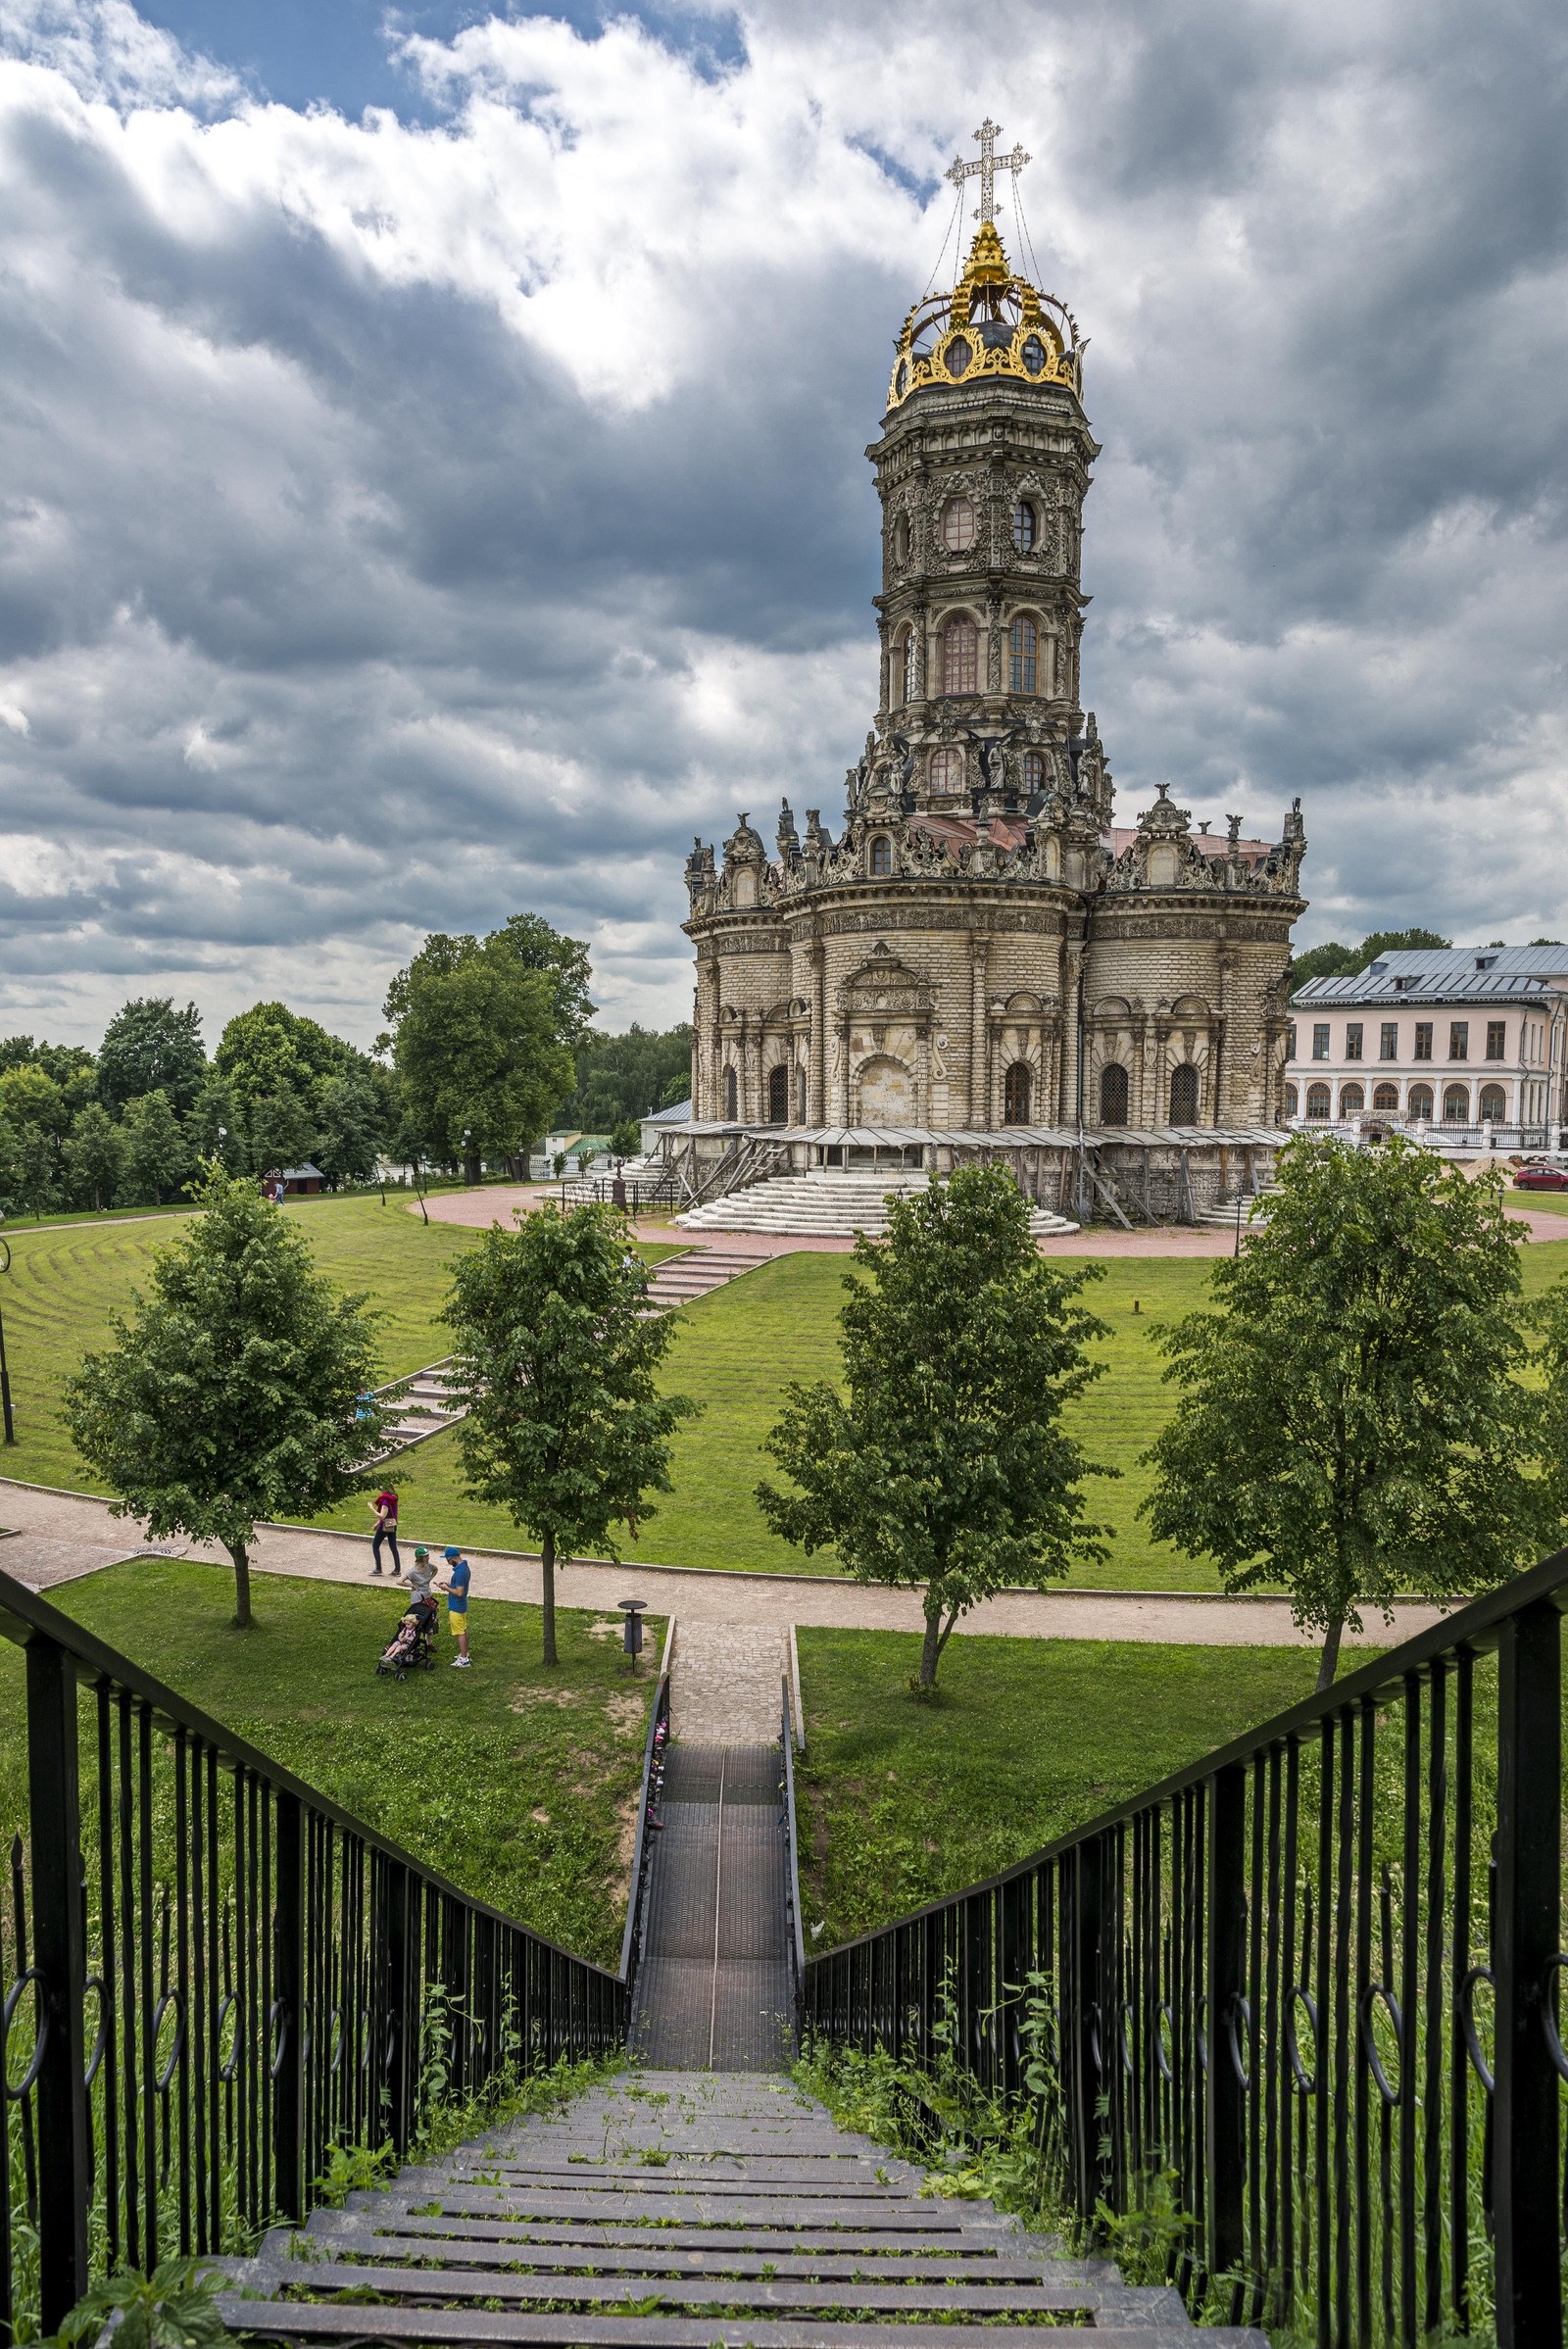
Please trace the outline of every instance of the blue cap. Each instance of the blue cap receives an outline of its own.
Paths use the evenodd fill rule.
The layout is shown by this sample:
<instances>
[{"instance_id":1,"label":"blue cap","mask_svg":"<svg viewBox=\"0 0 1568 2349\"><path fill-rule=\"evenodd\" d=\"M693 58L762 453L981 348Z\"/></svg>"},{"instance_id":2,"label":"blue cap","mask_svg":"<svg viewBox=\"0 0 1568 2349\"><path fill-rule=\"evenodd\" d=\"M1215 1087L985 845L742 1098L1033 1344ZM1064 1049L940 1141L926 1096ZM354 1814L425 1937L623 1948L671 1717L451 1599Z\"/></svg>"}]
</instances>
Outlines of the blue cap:
<instances>
[{"instance_id":1,"label":"blue cap","mask_svg":"<svg viewBox=\"0 0 1568 2349\"><path fill-rule=\"evenodd\" d=\"M445 1560L457 1560L461 1555L461 1550L456 1546L447 1546L443 1553Z\"/></svg>"}]
</instances>

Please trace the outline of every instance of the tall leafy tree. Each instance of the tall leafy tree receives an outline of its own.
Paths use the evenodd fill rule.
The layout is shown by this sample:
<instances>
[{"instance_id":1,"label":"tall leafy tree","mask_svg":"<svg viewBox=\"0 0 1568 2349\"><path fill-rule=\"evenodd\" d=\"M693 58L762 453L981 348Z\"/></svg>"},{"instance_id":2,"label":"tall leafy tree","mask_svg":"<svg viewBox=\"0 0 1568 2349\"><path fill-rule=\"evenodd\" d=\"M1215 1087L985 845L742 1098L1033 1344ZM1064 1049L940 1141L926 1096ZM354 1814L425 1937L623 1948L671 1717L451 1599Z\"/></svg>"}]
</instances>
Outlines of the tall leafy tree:
<instances>
[{"instance_id":1,"label":"tall leafy tree","mask_svg":"<svg viewBox=\"0 0 1568 2349\"><path fill-rule=\"evenodd\" d=\"M433 935L389 989L385 1014L393 1023L393 1049L409 1125L435 1158L464 1162L470 1179L477 1180L483 1155L520 1155L547 1125L556 1105L572 1090L572 1061L563 1035L557 986L548 972L526 967L502 931L481 942L471 936Z\"/></svg>"},{"instance_id":2,"label":"tall leafy tree","mask_svg":"<svg viewBox=\"0 0 1568 2349\"><path fill-rule=\"evenodd\" d=\"M1535 1361L1540 1431L1538 1447L1541 1464L1544 1545L1568 1545L1568 1279L1560 1279L1530 1309L1529 1320L1542 1339Z\"/></svg>"},{"instance_id":3,"label":"tall leafy tree","mask_svg":"<svg viewBox=\"0 0 1568 2349\"><path fill-rule=\"evenodd\" d=\"M106 1029L98 1060L98 1094L103 1102L118 1113L131 1101L161 1091L178 1116L187 1115L207 1074L208 1065L201 1033L201 1016L193 1002L176 1010L172 997L129 1000L113 1018Z\"/></svg>"},{"instance_id":4,"label":"tall leafy tree","mask_svg":"<svg viewBox=\"0 0 1568 2349\"><path fill-rule=\"evenodd\" d=\"M87 1104L74 1119L63 1153L67 1180L74 1201L98 1210L115 1198L122 1175L124 1148L121 1132L102 1104L95 1101Z\"/></svg>"},{"instance_id":5,"label":"tall leafy tree","mask_svg":"<svg viewBox=\"0 0 1568 2349\"><path fill-rule=\"evenodd\" d=\"M276 1088L253 1099L248 1108L248 1134L252 1170L259 1174L311 1161L318 1139L318 1119L307 1097L294 1086L281 1082Z\"/></svg>"},{"instance_id":6,"label":"tall leafy tree","mask_svg":"<svg viewBox=\"0 0 1568 2349\"><path fill-rule=\"evenodd\" d=\"M683 1395L661 1393L658 1375L674 1334L675 1316L648 1311L644 1268L628 1252L623 1222L611 1207L591 1204L564 1214L550 1204L520 1218L514 1232L492 1227L479 1247L459 1257L445 1319L454 1332L453 1380L469 1403L459 1433L467 1493L500 1505L539 1539L543 1568L544 1661L556 1663L555 1570L558 1559L588 1552L617 1557L616 1527L635 1531L653 1512L647 1495L669 1489L670 1439L678 1423L699 1407Z\"/></svg>"},{"instance_id":7,"label":"tall leafy tree","mask_svg":"<svg viewBox=\"0 0 1568 2349\"><path fill-rule=\"evenodd\" d=\"M253 1103L263 1098L290 1092L310 1100L318 1081L337 1074L366 1057L344 1040L334 1037L315 1020L293 1013L282 1003L258 1003L227 1022L212 1061L216 1071L229 1086L238 1108L247 1116Z\"/></svg>"},{"instance_id":8,"label":"tall leafy tree","mask_svg":"<svg viewBox=\"0 0 1568 2349\"><path fill-rule=\"evenodd\" d=\"M1518 1378L1526 1356L1518 1252L1522 1230L1505 1217L1495 1178L1473 1179L1402 1138L1370 1151L1302 1136L1282 1151L1267 1220L1212 1275L1214 1303L1158 1335L1177 1393L1175 1411L1148 1454L1156 1482L1143 1506L1154 1532L1191 1556L1212 1558L1229 1591L1279 1582L1290 1590L1296 1622L1323 1636L1318 1688L1332 1684L1344 1629L1409 1589L1442 1600L1501 1582L1532 1555L1540 1536L1541 1489L1531 1473L1535 1405Z\"/></svg>"},{"instance_id":9,"label":"tall leafy tree","mask_svg":"<svg viewBox=\"0 0 1568 2349\"><path fill-rule=\"evenodd\" d=\"M498 931L488 935L484 948L504 962L515 961L522 968L545 976L554 992L557 1039L571 1049L585 1036L595 1008L590 999L592 979L587 945L564 935L535 913L520 913L510 916Z\"/></svg>"},{"instance_id":10,"label":"tall leafy tree","mask_svg":"<svg viewBox=\"0 0 1568 2349\"><path fill-rule=\"evenodd\" d=\"M368 1065L325 1080L318 1091L315 1155L323 1173L334 1182L368 1182L373 1179L377 1162L396 1128L398 1107L395 1088L388 1073Z\"/></svg>"},{"instance_id":11,"label":"tall leafy tree","mask_svg":"<svg viewBox=\"0 0 1568 2349\"><path fill-rule=\"evenodd\" d=\"M186 1120L186 1136L192 1148L204 1160L217 1158L233 1173L252 1166L248 1122L232 1084L215 1070L209 1070Z\"/></svg>"},{"instance_id":12,"label":"tall leafy tree","mask_svg":"<svg viewBox=\"0 0 1568 2349\"><path fill-rule=\"evenodd\" d=\"M686 1088L677 1098L686 1099L690 1090L691 1029L685 1022L665 1032L646 1030L634 1023L626 1033L610 1037L591 1030L579 1041L575 1052L576 1095L559 1111L563 1121L592 1133L607 1133L625 1121L639 1119L665 1103L663 1098L673 1084Z\"/></svg>"},{"instance_id":13,"label":"tall leafy tree","mask_svg":"<svg viewBox=\"0 0 1568 2349\"><path fill-rule=\"evenodd\" d=\"M60 1203L57 1174L59 1154L55 1141L44 1127L0 1113L0 1204L8 1211L43 1216Z\"/></svg>"},{"instance_id":14,"label":"tall leafy tree","mask_svg":"<svg viewBox=\"0 0 1568 2349\"><path fill-rule=\"evenodd\" d=\"M115 1513L144 1521L151 1539L180 1537L220 1542L234 1563L237 1626L251 1621L249 1551L259 1521L311 1516L371 1481L363 1464L381 1439L381 1413L363 1411L358 1397L375 1382L375 1330L364 1297L344 1294L315 1270L307 1238L264 1201L253 1182L209 1163L195 1199L199 1211L154 1261L150 1295L134 1297L132 1314L112 1317L109 1347L87 1355L67 1388L65 1417L81 1457L122 1496Z\"/></svg>"},{"instance_id":15,"label":"tall leafy tree","mask_svg":"<svg viewBox=\"0 0 1568 2349\"><path fill-rule=\"evenodd\" d=\"M48 1136L52 1143L60 1143L70 1120L62 1087L35 1062L14 1066L0 1074L0 1115L15 1124L33 1127Z\"/></svg>"},{"instance_id":16,"label":"tall leafy tree","mask_svg":"<svg viewBox=\"0 0 1568 2349\"><path fill-rule=\"evenodd\" d=\"M122 1161L121 1193L125 1204L160 1203L178 1195L190 1171L191 1159L181 1127L167 1097L159 1090L128 1102L121 1124Z\"/></svg>"},{"instance_id":17,"label":"tall leafy tree","mask_svg":"<svg viewBox=\"0 0 1568 2349\"><path fill-rule=\"evenodd\" d=\"M1106 1327L1079 1304L1080 1294L1099 1266L1068 1274L1038 1256L1029 1233L1027 1203L1005 1169L980 1167L890 1203L886 1240L858 1237L841 1315L843 1386L793 1383L765 1446L794 1487L758 1486L758 1503L772 1529L809 1553L831 1544L858 1581L922 1590L925 1632L916 1688L933 1689L942 1652L956 1621L979 1601L1009 1584L1045 1585L1078 1559L1102 1558L1102 1529L1085 1520L1081 1483L1094 1469L1063 1424L1063 1410L1102 1371L1084 1350Z\"/></svg>"}]
</instances>

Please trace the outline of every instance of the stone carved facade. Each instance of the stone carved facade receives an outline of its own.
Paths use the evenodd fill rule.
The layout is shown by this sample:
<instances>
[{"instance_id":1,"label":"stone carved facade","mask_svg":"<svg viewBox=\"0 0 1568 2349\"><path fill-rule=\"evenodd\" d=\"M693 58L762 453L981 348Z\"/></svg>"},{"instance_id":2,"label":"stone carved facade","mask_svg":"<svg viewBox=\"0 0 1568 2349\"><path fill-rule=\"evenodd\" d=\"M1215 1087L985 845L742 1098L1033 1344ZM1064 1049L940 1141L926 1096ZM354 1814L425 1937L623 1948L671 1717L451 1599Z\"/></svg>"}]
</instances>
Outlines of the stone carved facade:
<instances>
[{"instance_id":1,"label":"stone carved facade","mask_svg":"<svg viewBox=\"0 0 1568 2349\"><path fill-rule=\"evenodd\" d=\"M1081 519L1097 448L1082 406L1082 344L1068 313L1011 271L990 220L984 221L957 288L911 313L902 336L881 438L868 450L882 503L881 708L848 782L843 829L834 837L809 807L802 831L786 799L771 855L745 813L716 857L700 839L686 864L696 966L693 1119L728 1125L990 1133L1010 1127L1273 1128L1283 1120L1287 972L1305 842L1298 802L1276 845L1193 828L1164 786L1131 831L1114 826L1112 782L1094 714L1079 710Z\"/></svg>"}]
</instances>

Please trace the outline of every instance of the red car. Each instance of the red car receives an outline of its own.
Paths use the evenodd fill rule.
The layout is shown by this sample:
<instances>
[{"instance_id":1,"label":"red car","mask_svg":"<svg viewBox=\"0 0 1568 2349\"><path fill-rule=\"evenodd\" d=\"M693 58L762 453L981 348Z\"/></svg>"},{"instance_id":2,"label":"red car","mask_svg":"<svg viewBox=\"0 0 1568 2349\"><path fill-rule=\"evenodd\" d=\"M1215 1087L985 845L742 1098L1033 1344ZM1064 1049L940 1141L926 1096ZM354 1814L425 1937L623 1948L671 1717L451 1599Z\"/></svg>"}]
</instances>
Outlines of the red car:
<instances>
[{"instance_id":1,"label":"red car","mask_svg":"<svg viewBox=\"0 0 1568 2349\"><path fill-rule=\"evenodd\" d=\"M1568 1168L1541 1165L1527 1165L1518 1169L1513 1178L1513 1188L1538 1191L1568 1191Z\"/></svg>"}]
</instances>

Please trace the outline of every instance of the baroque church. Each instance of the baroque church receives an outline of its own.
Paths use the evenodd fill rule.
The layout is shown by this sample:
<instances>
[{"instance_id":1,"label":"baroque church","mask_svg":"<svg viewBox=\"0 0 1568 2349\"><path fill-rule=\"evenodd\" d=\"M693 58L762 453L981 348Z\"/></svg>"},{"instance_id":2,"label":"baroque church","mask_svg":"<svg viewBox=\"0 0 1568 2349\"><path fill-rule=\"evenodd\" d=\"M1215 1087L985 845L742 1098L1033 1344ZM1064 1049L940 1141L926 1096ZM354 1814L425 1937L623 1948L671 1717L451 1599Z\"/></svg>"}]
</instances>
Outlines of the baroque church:
<instances>
[{"instance_id":1,"label":"baroque church","mask_svg":"<svg viewBox=\"0 0 1568 2349\"><path fill-rule=\"evenodd\" d=\"M879 704L834 834L814 807L779 810L772 853L745 813L720 854L699 840L686 864L696 979L689 1158L735 1161L742 1137L772 1144L771 1171L895 1163L938 1169L1003 1150L1034 1199L1083 1197L1085 1151L1122 1206L1164 1215L1224 1194L1235 1149L1270 1152L1284 1118L1289 947L1305 843L1298 802L1275 844L1242 838L1235 816L1218 833L1172 803L1165 785L1130 827L1116 823L1112 779L1095 715L1080 707L1082 513L1098 449L1084 407L1084 344L1070 312L1013 267L994 221L995 125L985 123L979 164L956 164L952 177L980 176L979 225L956 286L913 306L899 336L880 437L867 449L882 508Z\"/></svg>"}]
</instances>

